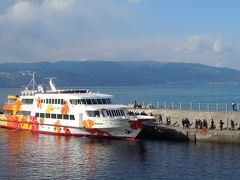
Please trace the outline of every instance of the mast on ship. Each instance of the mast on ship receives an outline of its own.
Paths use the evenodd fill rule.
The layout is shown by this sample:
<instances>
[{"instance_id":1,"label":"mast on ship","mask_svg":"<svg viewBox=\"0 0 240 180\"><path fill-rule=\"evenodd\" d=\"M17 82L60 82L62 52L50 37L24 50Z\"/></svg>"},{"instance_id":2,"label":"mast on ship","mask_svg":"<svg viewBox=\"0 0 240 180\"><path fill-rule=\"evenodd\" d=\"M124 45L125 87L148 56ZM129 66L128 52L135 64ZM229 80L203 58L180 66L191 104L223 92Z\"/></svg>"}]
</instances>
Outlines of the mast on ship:
<instances>
[{"instance_id":1,"label":"mast on ship","mask_svg":"<svg viewBox=\"0 0 240 180\"><path fill-rule=\"evenodd\" d=\"M31 89L31 88L28 88L32 86L32 89L33 90L35 90L36 85L35 76L35 72L34 72L31 74L29 70L29 75L33 77L32 78L30 82L25 88L25 90L27 90Z\"/></svg>"}]
</instances>

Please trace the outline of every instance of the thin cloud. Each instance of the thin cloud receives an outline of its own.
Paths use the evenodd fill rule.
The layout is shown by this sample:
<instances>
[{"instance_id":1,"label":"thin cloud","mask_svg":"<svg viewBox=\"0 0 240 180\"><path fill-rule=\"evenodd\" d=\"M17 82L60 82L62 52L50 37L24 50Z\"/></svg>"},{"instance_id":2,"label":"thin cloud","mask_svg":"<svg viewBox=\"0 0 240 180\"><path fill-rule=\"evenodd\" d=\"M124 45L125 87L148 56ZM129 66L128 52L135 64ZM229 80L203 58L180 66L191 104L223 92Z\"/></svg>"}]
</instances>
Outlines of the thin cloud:
<instances>
[{"instance_id":1,"label":"thin cloud","mask_svg":"<svg viewBox=\"0 0 240 180\"><path fill-rule=\"evenodd\" d=\"M42 3L42 7L50 10L59 11L63 11L67 9L71 9L73 6L75 2L74 0L44 0L43 5Z\"/></svg>"},{"instance_id":2,"label":"thin cloud","mask_svg":"<svg viewBox=\"0 0 240 180\"><path fill-rule=\"evenodd\" d=\"M222 38L218 38L212 37L208 35L197 35L193 36L190 36L186 38L186 41L184 47L180 48L178 48L179 50L190 51L196 52L211 53L220 53L223 51L224 47Z\"/></svg>"},{"instance_id":3,"label":"thin cloud","mask_svg":"<svg viewBox=\"0 0 240 180\"><path fill-rule=\"evenodd\" d=\"M220 38L218 38L214 40L213 43L213 52L216 53L222 53L224 48L223 40Z\"/></svg>"}]
</instances>

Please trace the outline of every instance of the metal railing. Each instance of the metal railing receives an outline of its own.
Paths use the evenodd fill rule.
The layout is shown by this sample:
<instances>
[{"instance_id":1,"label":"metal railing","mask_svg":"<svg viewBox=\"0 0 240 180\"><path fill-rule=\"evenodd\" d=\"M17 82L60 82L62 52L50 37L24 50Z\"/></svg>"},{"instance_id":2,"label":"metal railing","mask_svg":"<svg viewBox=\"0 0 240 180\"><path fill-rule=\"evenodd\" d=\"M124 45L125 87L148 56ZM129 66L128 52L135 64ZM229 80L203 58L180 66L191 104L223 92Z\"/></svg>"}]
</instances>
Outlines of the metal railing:
<instances>
[{"instance_id":1,"label":"metal railing","mask_svg":"<svg viewBox=\"0 0 240 180\"><path fill-rule=\"evenodd\" d=\"M238 103L207 103L203 102L199 103L195 102L191 102L187 103L183 102L177 102L169 101L171 102L165 101L157 101L156 103L148 102L150 103L142 102L141 105L140 103L138 107L147 108L167 109L173 109L192 110L198 110L217 111L239 111L240 109L240 104Z\"/></svg>"}]
</instances>

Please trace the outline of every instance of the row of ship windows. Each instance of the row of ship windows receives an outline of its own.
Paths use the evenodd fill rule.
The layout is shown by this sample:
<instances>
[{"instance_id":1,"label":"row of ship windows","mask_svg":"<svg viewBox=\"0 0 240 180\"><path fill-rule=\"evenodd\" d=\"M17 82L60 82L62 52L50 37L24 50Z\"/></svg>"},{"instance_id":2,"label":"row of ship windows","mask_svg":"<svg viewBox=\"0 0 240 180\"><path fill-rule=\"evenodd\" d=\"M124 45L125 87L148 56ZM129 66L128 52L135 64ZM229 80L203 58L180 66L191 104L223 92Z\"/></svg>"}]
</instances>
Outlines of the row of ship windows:
<instances>
[{"instance_id":1,"label":"row of ship windows","mask_svg":"<svg viewBox=\"0 0 240 180\"><path fill-rule=\"evenodd\" d=\"M56 119L71 120L75 120L75 119L74 115L70 115L64 114L65 115L59 114L54 114L50 113L52 114L48 113L37 113L36 112L35 117L46 118Z\"/></svg>"},{"instance_id":2,"label":"row of ship windows","mask_svg":"<svg viewBox=\"0 0 240 180\"><path fill-rule=\"evenodd\" d=\"M125 114L123 110L102 110L101 112L103 117L108 117L106 116L110 117L121 116L125 116ZM88 116L91 117L98 117L100 116L100 112L98 111L87 111Z\"/></svg>"},{"instance_id":3,"label":"row of ship windows","mask_svg":"<svg viewBox=\"0 0 240 180\"><path fill-rule=\"evenodd\" d=\"M70 103L74 105L81 104L111 104L111 100L109 99L72 99L71 98ZM41 103L52 104L63 104L64 102L64 100L62 99L43 99L42 98ZM33 104L33 99L22 99L21 103L24 104Z\"/></svg>"},{"instance_id":4,"label":"row of ship windows","mask_svg":"<svg viewBox=\"0 0 240 180\"><path fill-rule=\"evenodd\" d=\"M42 113L37 113L36 112L35 117L46 118L58 119L71 120L75 120L75 119L74 115L66 115L58 114ZM17 115L29 116L31 115L31 111L19 111L18 110ZM12 111L5 111L6 114L12 114Z\"/></svg>"},{"instance_id":5,"label":"row of ship windows","mask_svg":"<svg viewBox=\"0 0 240 180\"><path fill-rule=\"evenodd\" d=\"M125 116L125 114L123 110L106 110L107 115L111 117L112 116Z\"/></svg>"},{"instance_id":6,"label":"row of ship windows","mask_svg":"<svg viewBox=\"0 0 240 180\"><path fill-rule=\"evenodd\" d=\"M29 116L31 115L31 111L18 111L16 114L18 115ZM12 110L7 110L6 109L5 114L11 114L12 116L13 112Z\"/></svg>"},{"instance_id":7,"label":"row of ship windows","mask_svg":"<svg viewBox=\"0 0 240 180\"><path fill-rule=\"evenodd\" d=\"M75 105L80 104L111 104L111 100L109 99L70 99L70 103Z\"/></svg>"}]
</instances>

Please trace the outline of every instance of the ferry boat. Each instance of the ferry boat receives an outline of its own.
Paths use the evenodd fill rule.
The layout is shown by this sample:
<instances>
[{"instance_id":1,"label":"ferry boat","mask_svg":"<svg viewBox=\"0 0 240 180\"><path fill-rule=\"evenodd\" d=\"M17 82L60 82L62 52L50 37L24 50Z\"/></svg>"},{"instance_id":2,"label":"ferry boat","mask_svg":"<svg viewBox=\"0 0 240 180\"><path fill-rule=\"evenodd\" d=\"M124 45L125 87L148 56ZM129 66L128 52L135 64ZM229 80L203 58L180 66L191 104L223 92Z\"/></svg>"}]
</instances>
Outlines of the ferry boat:
<instances>
[{"instance_id":1,"label":"ferry boat","mask_svg":"<svg viewBox=\"0 0 240 180\"><path fill-rule=\"evenodd\" d=\"M12 129L27 130L33 132L61 135L88 136L114 138L118 138L128 140L134 140L143 128L145 123L141 120L130 120L126 105L112 104L112 95L98 93L94 93L85 89L62 89L64 90L57 89L53 81L53 78L49 78L50 89L48 90L41 85L36 86L34 73L31 81L19 95L14 95L8 96L8 101L3 105L4 114L0 114L0 126L3 127Z\"/></svg>"}]
</instances>

